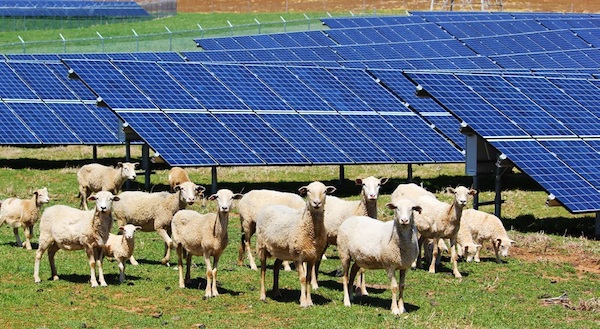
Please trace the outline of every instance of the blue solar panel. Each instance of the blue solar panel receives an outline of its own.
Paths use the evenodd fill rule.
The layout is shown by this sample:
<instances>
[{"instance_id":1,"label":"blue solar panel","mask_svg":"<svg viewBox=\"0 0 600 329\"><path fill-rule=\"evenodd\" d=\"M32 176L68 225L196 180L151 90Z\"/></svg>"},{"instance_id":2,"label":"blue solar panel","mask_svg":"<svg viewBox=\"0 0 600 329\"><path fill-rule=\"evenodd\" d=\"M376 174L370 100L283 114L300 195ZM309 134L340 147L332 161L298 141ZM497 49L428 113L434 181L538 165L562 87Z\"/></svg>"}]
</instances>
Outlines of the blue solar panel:
<instances>
[{"instance_id":1,"label":"blue solar panel","mask_svg":"<svg viewBox=\"0 0 600 329\"><path fill-rule=\"evenodd\" d=\"M38 61L36 60L49 61L60 61L60 58L58 54L5 54L6 57L11 60L33 60Z\"/></svg>"},{"instance_id":2,"label":"blue solar panel","mask_svg":"<svg viewBox=\"0 0 600 329\"><path fill-rule=\"evenodd\" d=\"M180 84L204 105L209 110L221 109L230 110L248 110L248 108L231 90L226 87L210 72L202 64L180 63L169 63L165 62L159 64L171 75L175 77Z\"/></svg>"},{"instance_id":3,"label":"blue solar panel","mask_svg":"<svg viewBox=\"0 0 600 329\"><path fill-rule=\"evenodd\" d=\"M464 135L460 133L460 120L456 118L449 113L428 113L420 112L424 119L432 124L444 135L449 139L462 150L466 149L465 143L466 143Z\"/></svg>"},{"instance_id":4,"label":"blue solar panel","mask_svg":"<svg viewBox=\"0 0 600 329\"><path fill-rule=\"evenodd\" d=\"M302 116L324 135L342 150L349 157L357 163L391 163L394 161L370 140L350 124L339 114L303 114Z\"/></svg>"},{"instance_id":5,"label":"blue solar panel","mask_svg":"<svg viewBox=\"0 0 600 329\"><path fill-rule=\"evenodd\" d=\"M407 73L408 76L419 84L436 99L442 103L446 108L463 120L485 138L509 136L514 137L528 137L529 135L515 124L514 122L488 103L486 100L474 92L470 87L466 85L452 74L430 73Z\"/></svg>"},{"instance_id":6,"label":"blue solar panel","mask_svg":"<svg viewBox=\"0 0 600 329\"><path fill-rule=\"evenodd\" d=\"M163 112L157 111L125 111L119 111L119 114L142 138L147 143L168 163L173 166L208 165L218 165L208 154L197 144L169 118Z\"/></svg>"},{"instance_id":7,"label":"blue solar panel","mask_svg":"<svg viewBox=\"0 0 600 329\"><path fill-rule=\"evenodd\" d=\"M82 142L52 111L50 111L46 105L42 103L9 103L8 105L19 117L35 134L44 144L56 144L60 145L75 144L81 144Z\"/></svg>"},{"instance_id":8,"label":"blue solar panel","mask_svg":"<svg viewBox=\"0 0 600 329\"><path fill-rule=\"evenodd\" d=\"M211 64L204 64L207 69L213 73L221 81L245 102L248 106L254 110L291 110L291 108L278 96L255 76L247 69L243 66L239 65Z\"/></svg>"},{"instance_id":9,"label":"blue solar panel","mask_svg":"<svg viewBox=\"0 0 600 329\"><path fill-rule=\"evenodd\" d=\"M153 109L157 107L146 97L121 73L109 62L105 61L77 60L65 60L66 64L81 78L85 81L86 84L107 102L113 110L122 109Z\"/></svg>"},{"instance_id":10,"label":"blue solar panel","mask_svg":"<svg viewBox=\"0 0 600 329\"><path fill-rule=\"evenodd\" d=\"M280 112L279 114L260 114L260 117L297 149L314 164L346 164L354 162L349 157L323 135L314 128L302 117L294 113L285 114Z\"/></svg>"},{"instance_id":11,"label":"blue solar panel","mask_svg":"<svg viewBox=\"0 0 600 329\"><path fill-rule=\"evenodd\" d=\"M2 132L0 135L0 143L6 145L38 144L42 143L24 123L4 102L0 102L0 128Z\"/></svg>"},{"instance_id":12,"label":"blue solar panel","mask_svg":"<svg viewBox=\"0 0 600 329\"><path fill-rule=\"evenodd\" d=\"M171 112L167 114L202 147L214 159L221 165L250 165L265 164L260 158L218 120L211 113Z\"/></svg>"},{"instance_id":13,"label":"blue solar panel","mask_svg":"<svg viewBox=\"0 0 600 329\"><path fill-rule=\"evenodd\" d=\"M553 153L586 180L600 190L600 172L596 169L600 167L600 154L589 145L582 140L550 140L546 141L540 141L549 151Z\"/></svg>"},{"instance_id":14,"label":"blue solar panel","mask_svg":"<svg viewBox=\"0 0 600 329\"><path fill-rule=\"evenodd\" d=\"M76 100L77 98L70 89L67 88L58 78L45 64L38 62L10 62L9 66L13 68L18 75L33 89L40 98L47 100Z\"/></svg>"},{"instance_id":15,"label":"blue solar panel","mask_svg":"<svg viewBox=\"0 0 600 329\"><path fill-rule=\"evenodd\" d=\"M203 106L186 91L182 87L179 83L169 76L160 66L153 62L125 62L119 61L113 63L141 90L162 110L177 110L181 109L204 110Z\"/></svg>"},{"instance_id":16,"label":"blue solar panel","mask_svg":"<svg viewBox=\"0 0 600 329\"><path fill-rule=\"evenodd\" d=\"M248 66L247 68L257 76L262 81L275 91L286 103L294 109L300 111L333 111L333 109L321 98L303 83L291 72L286 67L278 66Z\"/></svg>"},{"instance_id":17,"label":"blue solar panel","mask_svg":"<svg viewBox=\"0 0 600 329\"><path fill-rule=\"evenodd\" d=\"M97 97L81 80L77 79L70 79L68 76L68 67L61 63L44 63L54 74L60 80L72 91L76 94L79 99L86 101L95 101Z\"/></svg>"},{"instance_id":18,"label":"blue solar panel","mask_svg":"<svg viewBox=\"0 0 600 329\"><path fill-rule=\"evenodd\" d=\"M464 157L460 151L433 129L427 126L423 119L415 115L386 115L383 117L412 141L418 148L427 154L430 158L436 162L464 162Z\"/></svg>"},{"instance_id":19,"label":"blue solar panel","mask_svg":"<svg viewBox=\"0 0 600 329\"><path fill-rule=\"evenodd\" d=\"M568 129L560 122L549 114L501 77L497 76L473 75L458 75L459 78L506 116L528 133L533 136L574 136L573 132Z\"/></svg>"},{"instance_id":20,"label":"blue solar panel","mask_svg":"<svg viewBox=\"0 0 600 329\"><path fill-rule=\"evenodd\" d=\"M596 211L600 202L600 194L598 190L569 167L562 161L557 158L535 140L525 140L497 141L491 140L491 144L504 154L524 172L531 177L543 187L547 191L555 195L558 200L570 211L575 213Z\"/></svg>"},{"instance_id":21,"label":"blue solar panel","mask_svg":"<svg viewBox=\"0 0 600 329\"><path fill-rule=\"evenodd\" d=\"M290 67L289 69L298 76L300 80L310 87L314 91L332 107L339 111L374 111L370 107L357 97L357 96L326 70L322 68L306 67Z\"/></svg>"},{"instance_id":22,"label":"blue solar panel","mask_svg":"<svg viewBox=\"0 0 600 329\"><path fill-rule=\"evenodd\" d=\"M592 80L572 79L550 78L549 80L563 90L572 98L580 104L581 104L596 117L600 117L600 87L595 85Z\"/></svg>"},{"instance_id":23,"label":"blue solar panel","mask_svg":"<svg viewBox=\"0 0 600 329\"><path fill-rule=\"evenodd\" d=\"M385 152L390 157L397 163L430 163L434 161L422 150L418 148L415 144L381 116L377 114L374 113L370 114L346 114L342 116L351 123Z\"/></svg>"},{"instance_id":24,"label":"blue solar panel","mask_svg":"<svg viewBox=\"0 0 600 329\"><path fill-rule=\"evenodd\" d=\"M0 80L0 97L4 99L31 100L38 100L39 98L11 69L6 62L2 62L4 63L0 63L0 77L3 77Z\"/></svg>"},{"instance_id":25,"label":"blue solar panel","mask_svg":"<svg viewBox=\"0 0 600 329\"><path fill-rule=\"evenodd\" d=\"M110 127L108 127L95 116L84 104L60 103L47 103L47 105L78 137L83 143L91 145L96 144L121 144L116 134L118 126L115 124Z\"/></svg>"},{"instance_id":26,"label":"blue solar panel","mask_svg":"<svg viewBox=\"0 0 600 329\"><path fill-rule=\"evenodd\" d=\"M518 88L526 95L542 107L547 112L553 116L576 134L580 136L600 136L600 118L594 115L566 94L545 78L535 77L506 77L505 79Z\"/></svg>"},{"instance_id":27,"label":"blue solar panel","mask_svg":"<svg viewBox=\"0 0 600 329\"><path fill-rule=\"evenodd\" d=\"M232 131L262 159L269 164L285 165L288 164L310 164L310 161L306 158L260 118L259 116L253 113L231 113L215 112L214 115Z\"/></svg>"}]
</instances>

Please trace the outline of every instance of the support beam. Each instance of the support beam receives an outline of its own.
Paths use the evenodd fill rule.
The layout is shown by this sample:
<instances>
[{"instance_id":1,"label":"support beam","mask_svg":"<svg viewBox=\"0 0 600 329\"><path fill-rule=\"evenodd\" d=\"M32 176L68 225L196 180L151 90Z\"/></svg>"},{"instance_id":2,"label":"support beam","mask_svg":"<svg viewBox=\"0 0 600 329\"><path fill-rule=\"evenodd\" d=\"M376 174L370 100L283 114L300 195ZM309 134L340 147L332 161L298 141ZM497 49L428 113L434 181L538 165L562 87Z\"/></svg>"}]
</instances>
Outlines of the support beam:
<instances>
[{"instance_id":1,"label":"support beam","mask_svg":"<svg viewBox=\"0 0 600 329\"><path fill-rule=\"evenodd\" d=\"M97 145L93 145L92 148L92 156L94 161L97 161L98 157L97 152Z\"/></svg>"},{"instance_id":2,"label":"support beam","mask_svg":"<svg viewBox=\"0 0 600 329\"><path fill-rule=\"evenodd\" d=\"M596 212L595 227L595 236L598 240L600 237L600 212Z\"/></svg>"},{"instance_id":3,"label":"support beam","mask_svg":"<svg viewBox=\"0 0 600 329\"><path fill-rule=\"evenodd\" d=\"M413 182L413 169L412 164L409 163L407 166L407 182Z\"/></svg>"},{"instance_id":4,"label":"support beam","mask_svg":"<svg viewBox=\"0 0 600 329\"><path fill-rule=\"evenodd\" d=\"M477 174L475 174L472 179L472 188L476 190L478 193L476 193L473 197L473 209L478 210L479 205L479 180Z\"/></svg>"},{"instance_id":5,"label":"support beam","mask_svg":"<svg viewBox=\"0 0 600 329\"><path fill-rule=\"evenodd\" d=\"M126 140L125 143L125 161L127 162L131 162L131 145L130 140ZM128 180L126 180L125 183L125 189L127 190L131 189L131 182Z\"/></svg>"},{"instance_id":6,"label":"support beam","mask_svg":"<svg viewBox=\"0 0 600 329\"><path fill-rule=\"evenodd\" d=\"M142 146L142 167L145 171L145 182L144 187L145 191L150 191L151 182L150 181L151 173L150 162L149 149L149 145L145 143Z\"/></svg>"},{"instance_id":7,"label":"support beam","mask_svg":"<svg viewBox=\"0 0 600 329\"><path fill-rule=\"evenodd\" d=\"M211 178L211 194L215 194L216 193L218 188L217 177L217 168L218 167L215 166L211 167Z\"/></svg>"},{"instance_id":8,"label":"support beam","mask_svg":"<svg viewBox=\"0 0 600 329\"><path fill-rule=\"evenodd\" d=\"M345 169L344 165L340 165L339 168L339 187L342 189L345 178Z\"/></svg>"},{"instance_id":9,"label":"support beam","mask_svg":"<svg viewBox=\"0 0 600 329\"><path fill-rule=\"evenodd\" d=\"M503 175L502 169L503 168L498 165L496 166L495 175L495 206L494 215L499 218L501 218L501 214L502 194L501 196L502 188L501 184L502 182L502 173Z\"/></svg>"}]
</instances>

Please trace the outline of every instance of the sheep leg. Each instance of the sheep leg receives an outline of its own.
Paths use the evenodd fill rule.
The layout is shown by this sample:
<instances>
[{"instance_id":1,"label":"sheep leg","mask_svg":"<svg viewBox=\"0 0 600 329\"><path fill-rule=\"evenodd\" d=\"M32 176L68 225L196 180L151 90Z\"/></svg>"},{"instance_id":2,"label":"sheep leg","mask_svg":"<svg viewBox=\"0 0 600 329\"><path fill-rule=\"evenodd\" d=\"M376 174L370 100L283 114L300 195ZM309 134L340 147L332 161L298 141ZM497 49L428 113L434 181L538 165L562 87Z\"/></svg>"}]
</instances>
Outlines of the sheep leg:
<instances>
[{"instance_id":1,"label":"sheep leg","mask_svg":"<svg viewBox=\"0 0 600 329\"><path fill-rule=\"evenodd\" d=\"M360 295L363 296L367 296L369 295L367 290L366 287L365 274L365 270L362 268L360 268L358 279L358 283L357 290L359 286L360 288Z\"/></svg>"},{"instance_id":2,"label":"sheep leg","mask_svg":"<svg viewBox=\"0 0 600 329\"><path fill-rule=\"evenodd\" d=\"M84 187L80 187L79 194L80 198L81 196L80 204L80 208L81 208L87 211L88 210L87 201L87 197L92 193L88 189Z\"/></svg>"},{"instance_id":3,"label":"sheep leg","mask_svg":"<svg viewBox=\"0 0 600 329\"><path fill-rule=\"evenodd\" d=\"M86 247L86 253L88 257L88 260L90 268L90 279L91 285L92 287L96 287L98 286L98 282L96 278L95 268L96 262L95 258L94 251L93 249L88 247L87 249Z\"/></svg>"},{"instance_id":4,"label":"sheep leg","mask_svg":"<svg viewBox=\"0 0 600 329\"><path fill-rule=\"evenodd\" d=\"M34 282L36 283L40 283L41 281L39 274L40 261L45 249L44 247L40 245L40 246L36 252L35 256L34 273Z\"/></svg>"},{"instance_id":5,"label":"sheep leg","mask_svg":"<svg viewBox=\"0 0 600 329\"><path fill-rule=\"evenodd\" d=\"M453 270L453 275L454 273L455 278L461 278L462 276L460 272L458 270L457 264L457 260L456 243L456 239L455 237L450 239L450 244L451 258Z\"/></svg>"},{"instance_id":6,"label":"sheep leg","mask_svg":"<svg viewBox=\"0 0 600 329\"><path fill-rule=\"evenodd\" d=\"M27 250L31 250L32 249L31 242L31 238L33 234L33 225L28 225L24 227L25 245L24 246Z\"/></svg>"},{"instance_id":7,"label":"sheep leg","mask_svg":"<svg viewBox=\"0 0 600 329\"><path fill-rule=\"evenodd\" d=\"M250 266L252 270L258 270L252 252L251 248L250 241L252 235L248 233L245 233L244 241L244 247L247 253Z\"/></svg>"},{"instance_id":8,"label":"sheep leg","mask_svg":"<svg viewBox=\"0 0 600 329\"><path fill-rule=\"evenodd\" d=\"M59 249L59 247L54 244L52 244L52 245L48 247L48 256L51 269L51 276L54 281L58 280L59 278L57 274L57 272L55 264L55 255L56 253Z\"/></svg>"},{"instance_id":9,"label":"sheep leg","mask_svg":"<svg viewBox=\"0 0 600 329\"><path fill-rule=\"evenodd\" d=\"M240 238L240 243L238 252L238 256L237 265L239 266L243 266L243 262L244 256L246 252L245 237L243 230Z\"/></svg>"},{"instance_id":10,"label":"sheep leg","mask_svg":"<svg viewBox=\"0 0 600 329\"><path fill-rule=\"evenodd\" d=\"M263 251L260 254L261 262L261 266L260 287L260 300L262 301L266 301L265 281L266 269L266 253L267 252Z\"/></svg>"},{"instance_id":11,"label":"sheep leg","mask_svg":"<svg viewBox=\"0 0 600 329\"><path fill-rule=\"evenodd\" d=\"M300 285L300 306L302 307L306 307L311 306L308 304L307 297L307 289L311 289L307 287L307 275L306 273L307 271L304 266L302 262L298 261L294 262L299 277ZM308 293L310 293L310 290L308 290Z\"/></svg>"},{"instance_id":12,"label":"sheep leg","mask_svg":"<svg viewBox=\"0 0 600 329\"><path fill-rule=\"evenodd\" d=\"M98 269L98 273L99 281L101 286L107 286L104 276L102 263L103 263L104 254L103 253L103 249L100 247L96 247L98 248L94 248L94 254L96 261L96 265Z\"/></svg>"},{"instance_id":13,"label":"sheep leg","mask_svg":"<svg viewBox=\"0 0 600 329\"><path fill-rule=\"evenodd\" d=\"M139 264L136 259L135 259L133 255L131 256L130 256L129 260L131 264L131 265L136 266L140 265Z\"/></svg>"},{"instance_id":14,"label":"sheep leg","mask_svg":"<svg viewBox=\"0 0 600 329\"><path fill-rule=\"evenodd\" d=\"M345 258L343 259L342 260L342 267L343 277L342 275L343 291L344 296L343 298L344 306L351 306L349 291L349 286L348 273L350 262L349 258Z\"/></svg>"},{"instance_id":15,"label":"sheep leg","mask_svg":"<svg viewBox=\"0 0 600 329\"><path fill-rule=\"evenodd\" d=\"M216 287L216 281L214 277L213 276L214 274L213 269L211 264L210 255L210 254L206 252L204 253L204 257L206 268L206 281L205 297L208 298L217 296L213 294L213 280L215 283L214 282L215 289Z\"/></svg>"},{"instance_id":16,"label":"sheep leg","mask_svg":"<svg viewBox=\"0 0 600 329\"><path fill-rule=\"evenodd\" d=\"M273 290L273 295L276 297L282 297L282 296L279 289L279 272L281 267L282 261L281 259L276 259L274 263L273 270L274 270L273 285L272 292Z\"/></svg>"},{"instance_id":17,"label":"sheep leg","mask_svg":"<svg viewBox=\"0 0 600 329\"><path fill-rule=\"evenodd\" d=\"M16 243L17 247L22 247L24 246L20 238L19 233L18 227L14 227L16 228L13 228L13 232L16 240Z\"/></svg>"},{"instance_id":18,"label":"sheep leg","mask_svg":"<svg viewBox=\"0 0 600 329\"><path fill-rule=\"evenodd\" d=\"M165 229L158 228L156 230L159 235L165 242L165 253L164 257L161 261L162 264L165 265L169 266L170 253L171 249L172 241L168 233Z\"/></svg>"},{"instance_id":19,"label":"sheep leg","mask_svg":"<svg viewBox=\"0 0 600 329\"><path fill-rule=\"evenodd\" d=\"M123 260L120 258L118 262L118 267L120 272L119 277L119 283L123 283L125 279L125 273L124 275L125 267L125 260Z\"/></svg>"},{"instance_id":20,"label":"sheep leg","mask_svg":"<svg viewBox=\"0 0 600 329\"><path fill-rule=\"evenodd\" d=\"M292 271L290 264L288 261L284 261L283 264L284 271Z\"/></svg>"},{"instance_id":21,"label":"sheep leg","mask_svg":"<svg viewBox=\"0 0 600 329\"><path fill-rule=\"evenodd\" d=\"M354 289L354 281L358 272L361 269L355 262L350 270L349 284L352 285L352 289L351 293L358 295L362 292L360 289ZM353 300L353 295L351 295L349 296L351 301Z\"/></svg>"},{"instance_id":22,"label":"sheep leg","mask_svg":"<svg viewBox=\"0 0 600 329\"><path fill-rule=\"evenodd\" d=\"M186 266L185 283L190 283L191 281L191 273L192 257L193 255L184 249L183 252L186 258Z\"/></svg>"},{"instance_id":23,"label":"sheep leg","mask_svg":"<svg viewBox=\"0 0 600 329\"><path fill-rule=\"evenodd\" d=\"M181 244L177 244L176 249L176 250L178 257L178 264L179 280L179 284L180 288L185 288L185 285L183 277L183 248Z\"/></svg>"},{"instance_id":24,"label":"sheep leg","mask_svg":"<svg viewBox=\"0 0 600 329\"><path fill-rule=\"evenodd\" d=\"M425 238L421 235L418 240L418 252L416 261L413 264L412 268L421 268L422 264L422 259L421 254L423 250L423 245L425 240L426 242L426 238Z\"/></svg>"},{"instance_id":25,"label":"sheep leg","mask_svg":"<svg viewBox=\"0 0 600 329\"><path fill-rule=\"evenodd\" d=\"M432 243L433 243L432 253L431 262L429 268L429 273L435 273L436 271L436 264L435 259L437 259L439 253L438 246L438 240L440 239L434 238Z\"/></svg>"},{"instance_id":26,"label":"sheep leg","mask_svg":"<svg viewBox=\"0 0 600 329\"><path fill-rule=\"evenodd\" d=\"M314 269L315 267L314 262L305 262L306 266L304 268L304 275L305 279L303 285L304 283L305 289L305 295L306 305L304 306L310 307L308 306L313 306L313 302L311 296L311 284L308 283L312 282L311 280L312 274L314 273Z\"/></svg>"},{"instance_id":27,"label":"sheep leg","mask_svg":"<svg viewBox=\"0 0 600 329\"><path fill-rule=\"evenodd\" d=\"M499 255L499 249L501 242L501 240L498 240L494 243L492 239L492 243L494 250L496 258L496 262L499 264L502 263L502 262Z\"/></svg>"}]
</instances>

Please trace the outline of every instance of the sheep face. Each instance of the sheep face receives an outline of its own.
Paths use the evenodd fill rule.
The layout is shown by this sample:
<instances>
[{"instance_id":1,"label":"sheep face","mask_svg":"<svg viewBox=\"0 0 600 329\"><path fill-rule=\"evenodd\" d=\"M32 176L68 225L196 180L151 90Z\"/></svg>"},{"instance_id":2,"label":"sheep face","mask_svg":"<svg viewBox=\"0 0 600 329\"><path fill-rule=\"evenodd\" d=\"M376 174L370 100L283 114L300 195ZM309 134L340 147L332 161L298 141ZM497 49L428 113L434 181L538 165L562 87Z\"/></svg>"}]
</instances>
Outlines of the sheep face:
<instances>
[{"instance_id":1,"label":"sheep face","mask_svg":"<svg viewBox=\"0 0 600 329\"><path fill-rule=\"evenodd\" d=\"M242 199L243 195L238 193L234 193L230 190L226 189L221 189L214 194L209 197L209 200L213 201L217 201L217 207L219 212L224 213L228 213L232 206L234 200Z\"/></svg>"},{"instance_id":2,"label":"sheep face","mask_svg":"<svg viewBox=\"0 0 600 329\"><path fill-rule=\"evenodd\" d=\"M37 190L33 193L36 194L37 203L40 204L44 204L49 202L50 200L47 188L46 187Z\"/></svg>"},{"instance_id":3,"label":"sheep face","mask_svg":"<svg viewBox=\"0 0 600 329\"><path fill-rule=\"evenodd\" d=\"M135 231L140 229L143 227L139 226L136 226L131 224L127 224L127 225L122 226L121 225L119 229L123 231L123 236L127 239L132 239L134 236Z\"/></svg>"},{"instance_id":4,"label":"sheep face","mask_svg":"<svg viewBox=\"0 0 600 329\"><path fill-rule=\"evenodd\" d=\"M403 225L414 225L414 215L413 210L421 213L422 209L421 206L416 205L411 201L407 199L402 199L394 201L393 203L386 203L386 208L394 210L394 219L398 224Z\"/></svg>"},{"instance_id":5,"label":"sheep face","mask_svg":"<svg viewBox=\"0 0 600 329\"><path fill-rule=\"evenodd\" d=\"M326 186L322 183L317 181L309 184L298 189L301 196L305 196L309 207L316 210L324 207L325 203L326 195L333 193L336 189L332 186Z\"/></svg>"},{"instance_id":6,"label":"sheep face","mask_svg":"<svg viewBox=\"0 0 600 329\"><path fill-rule=\"evenodd\" d=\"M135 170L139 163L131 163L127 162L123 163L124 162L118 162L117 164L117 168L121 168L121 173L122 177L126 178L126 179L134 181L136 179L136 175Z\"/></svg>"},{"instance_id":7,"label":"sheep face","mask_svg":"<svg viewBox=\"0 0 600 329\"><path fill-rule=\"evenodd\" d=\"M88 201L96 201L96 211L106 213L111 211L112 207L112 202L119 201L119 197L114 195L109 191L101 191L87 198Z\"/></svg>"},{"instance_id":8,"label":"sheep face","mask_svg":"<svg viewBox=\"0 0 600 329\"><path fill-rule=\"evenodd\" d=\"M385 177L381 178L377 178L372 176L370 176L364 179L358 178L355 181L356 185L362 186L362 191L363 195L365 195L368 200L377 200L379 192L381 185L385 184L389 179Z\"/></svg>"},{"instance_id":9,"label":"sheep face","mask_svg":"<svg viewBox=\"0 0 600 329\"><path fill-rule=\"evenodd\" d=\"M506 238L498 238L496 242L497 249L498 249L500 253L503 257L507 257L508 256L508 252L511 245L514 241L510 239Z\"/></svg>"},{"instance_id":10,"label":"sheep face","mask_svg":"<svg viewBox=\"0 0 600 329\"><path fill-rule=\"evenodd\" d=\"M473 196L477 194L477 190L467 188L463 186L459 186L455 188L448 187L447 191L454 194L455 202L458 206L463 207L467 204L468 197L469 195Z\"/></svg>"},{"instance_id":11,"label":"sheep face","mask_svg":"<svg viewBox=\"0 0 600 329\"><path fill-rule=\"evenodd\" d=\"M197 197L202 195L205 190L204 186L199 186L192 182L184 182L174 187L174 191L180 193L180 200L190 205L194 204Z\"/></svg>"}]
</instances>

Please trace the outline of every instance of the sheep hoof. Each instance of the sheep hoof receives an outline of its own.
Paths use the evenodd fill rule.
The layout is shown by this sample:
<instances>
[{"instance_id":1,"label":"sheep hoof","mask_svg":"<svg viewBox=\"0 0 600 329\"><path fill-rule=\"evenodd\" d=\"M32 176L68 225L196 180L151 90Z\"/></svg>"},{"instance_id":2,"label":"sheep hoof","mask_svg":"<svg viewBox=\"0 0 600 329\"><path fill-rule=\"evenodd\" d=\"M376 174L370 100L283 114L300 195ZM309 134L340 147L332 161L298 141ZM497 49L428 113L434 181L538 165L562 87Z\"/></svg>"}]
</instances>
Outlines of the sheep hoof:
<instances>
[{"instance_id":1,"label":"sheep hoof","mask_svg":"<svg viewBox=\"0 0 600 329\"><path fill-rule=\"evenodd\" d=\"M59 279L60 278L56 275L55 276L54 275L52 279L54 280L52 281L58 281Z\"/></svg>"}]
</instances>

